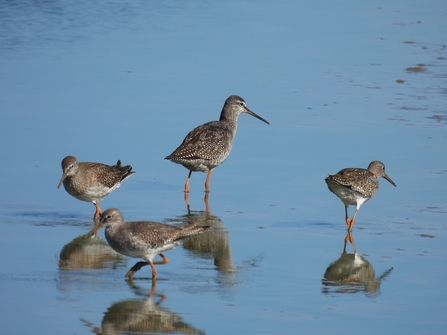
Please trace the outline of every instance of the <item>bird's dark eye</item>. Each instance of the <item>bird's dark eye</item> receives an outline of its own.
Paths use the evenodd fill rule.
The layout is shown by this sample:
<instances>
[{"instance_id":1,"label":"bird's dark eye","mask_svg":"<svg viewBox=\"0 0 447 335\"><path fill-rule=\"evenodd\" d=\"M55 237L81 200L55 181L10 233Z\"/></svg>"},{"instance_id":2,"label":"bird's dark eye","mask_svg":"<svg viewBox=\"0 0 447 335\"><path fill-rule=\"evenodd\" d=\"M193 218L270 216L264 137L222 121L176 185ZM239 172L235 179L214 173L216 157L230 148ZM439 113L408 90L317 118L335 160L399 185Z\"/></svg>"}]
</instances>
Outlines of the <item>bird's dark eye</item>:
<instances>
[{"instance_id":1,"label":"bird's dark eye","mask_svg":"<svg viewBox=\"0 0 447 335\"><path fill-rule=\"evenodd\" d=\"M110 219L113 217L110 215L108 215L107 218Z\"/></svg>"}]
</instances>

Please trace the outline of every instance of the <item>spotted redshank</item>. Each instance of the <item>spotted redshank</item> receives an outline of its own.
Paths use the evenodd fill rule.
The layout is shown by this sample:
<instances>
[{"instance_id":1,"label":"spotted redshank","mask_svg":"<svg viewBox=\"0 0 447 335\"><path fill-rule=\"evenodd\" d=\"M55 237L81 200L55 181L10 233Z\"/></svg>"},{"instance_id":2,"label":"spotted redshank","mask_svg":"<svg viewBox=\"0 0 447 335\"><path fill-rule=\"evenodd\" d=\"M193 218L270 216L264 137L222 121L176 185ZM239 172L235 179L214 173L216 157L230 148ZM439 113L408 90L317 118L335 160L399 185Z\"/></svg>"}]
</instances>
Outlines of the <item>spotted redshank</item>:
<instances>
[{"instance_id":1,"label":"spotted redshank","mask_svg":"<svg viewBox=\"0 0 447 335\"><path fill-rule=\"evenodd\" d=\"M396 187L396 185L385 172L385 165L379 161L374 161L369 164L368 169L358 168L347 168L343 169L334 175L329 175L325 180L330 190L341 199L345 206L345 219L348 227L348 231L351 231L355 221L358 212L362 204L366 202L376 194L379 186L379 178L382 177L384 178ZM349 219L347 210L349 205L355 205L356 209L352 218L353 219Z\"/></svg>"},{"instance_id":2,"label":"spotted redshank","mask_svg":"<svg viewBox=\"0 0 447 335\"><path fill-rule=\"evenodd\" d=\"M100 163L78 162L76 158L72 156L67 156L61 162L63 174L58 186L58 189L63 182L65 190L76 199L93 203L96 209L94 219L98 219L101 212L99 202L121 185L121 183L131 176L133 173L131 165L122 166L119 159L116 165L111 166Z\"/></svg>"},{"instance_id":3,"label":"spotted redshank","mask_svg":"<svg viewBox=\"0 0 447 335\"><path fill-rule=\"evenodd\" d=\"M231 150L237 127L237 119L240 114L246 113L255 117L268 124L269 122L248 109L244 100L240 97L236 95L231 95L225 102L220 117L219 121L212 121L199 126L190 131L181 144L173 153L165 158L175 163L183 165L189 171L184 190L186 194L189 190L189 183L192 172L195 171L207 172L205 187L205 191L209 193L209 184L210 176L214 168L223 163L228 156Z\"/></svg>"},{"instance_id":4,"label":"spotted redshank","mask_svg":"<svg viewBox=\"0 0 447 335\"><path fill-rule=\"evenodd\" d=\"M155 280L157 273L154 264L164 264L168 263L168 258L161 253L167 250L172 249L181 244L188 238L204 232L211 228L208 226L198 226L194 224L179 226L175 226L162 223L142 221L125 223L119 210L115 208L111 208L104 211L101 216L98 229L105 226L105 237L112 249L123 255L135 258L143 258L146 262L138 262L127 272L126 277L130 279L143 266L150 265L152 270L152 279ZM153 259L157 254L161 256L162 260L154 262Z\"/></svg>"}]
</instances>

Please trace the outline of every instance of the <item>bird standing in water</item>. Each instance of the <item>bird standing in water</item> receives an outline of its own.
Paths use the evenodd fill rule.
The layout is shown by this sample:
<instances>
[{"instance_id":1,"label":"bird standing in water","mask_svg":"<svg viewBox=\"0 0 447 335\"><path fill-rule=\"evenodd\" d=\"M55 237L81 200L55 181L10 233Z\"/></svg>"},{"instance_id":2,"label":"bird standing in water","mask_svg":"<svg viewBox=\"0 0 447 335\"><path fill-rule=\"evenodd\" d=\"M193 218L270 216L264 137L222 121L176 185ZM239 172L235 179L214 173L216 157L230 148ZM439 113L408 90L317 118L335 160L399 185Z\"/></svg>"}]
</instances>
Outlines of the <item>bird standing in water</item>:
<instances>
[{"instance_id":1,"label":"bird standing in water","mask_svg":"<svg viewBox=\"0 0 447 335\"><path fill-rule=\"evenodd\" d=\"M373 197L377 192L379 185L379 178L382 177L384 178L396 187L396 185L385 172L385 165L379 161L374 161L369 164L368 169L358 168L347 168L343 169L334 175L329 175L325 180L330 191L332 191L335 195L341 199L345 206L345 220L348 227L348 231L351 231L355 221L356 217L361 205ZM347 210L349 205L355 205L356 209L352 218L353 219L349 219Z\"/></svg>"},{"instance_id":2,"label":"bird standing in water","mask_svg":"<svg viewBox=\"0 0 447 335\"><path fill-rule=\"evenodd\" d=\"M116 165L111 166L100 163L78 162L76 158L72 156L67 156L62 160L62 164L63 175L58 185L58 189L63 184L66 191L75 198L82 201L92 202L96 209L94 217L94 221L98 219L101 212L99 202L121 185L121 183L131 176L133 173L131 165L122 166L119 159Z\"/></svg>"},{"instance_id":3,"label":"bird standing in water","mask_svg":"<svg viewBox=\"0 0 447 335\"><path fill-rule=\"evenodd\" d=\"M180 146L171 154L164 158L175 163L182 165L190 171L185 184L184 193L189 192L189 183L192 172L197 171L207 172L205 187L205 191L209 193L209 181L213 169L223 163L228 156L231 150L237 127L237 119L240 114L246 113L255 117L268 124L269 122L248 109L244 100L240 97L236 95L232 95L226 99L218 121L212 121L199 126L190 131L185 138Z\"/></svg>"},{"instance_id":4,"label":"bird standing in water","mask_svg":"<svg viewBox=\"0 0 447 335\"><path fill-rule=\"evenodd\" d=\"M161 253L182 244L188 238L204 232L211 228L208 226L198 226L193 224L181 226L175 226L162 223L143 221L129 222L125 223L121 213L117 208L110 208L103 212L97 230L105 225L105 237L111 248L117 252L126 256L137 258L143 258L146 262L138 262L127 272L126 277L130 279L143 266L150 265L152 270L152 280L156 279L157 273L154 264L164 264L168 263L169 259ZM153 259L157 254L162 257L163 261L154 262Z\"/></svg>"}]
</instances>

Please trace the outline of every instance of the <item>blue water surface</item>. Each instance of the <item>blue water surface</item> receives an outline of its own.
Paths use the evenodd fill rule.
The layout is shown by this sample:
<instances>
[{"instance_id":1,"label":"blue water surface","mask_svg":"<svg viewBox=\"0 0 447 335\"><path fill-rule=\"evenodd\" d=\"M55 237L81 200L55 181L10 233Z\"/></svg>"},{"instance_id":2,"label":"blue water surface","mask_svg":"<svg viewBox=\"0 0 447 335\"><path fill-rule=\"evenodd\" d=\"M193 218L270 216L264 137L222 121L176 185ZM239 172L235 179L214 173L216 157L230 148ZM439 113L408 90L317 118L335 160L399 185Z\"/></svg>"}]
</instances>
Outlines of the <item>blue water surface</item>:
<instances>
[{"instance_id":1,"label":"blue water surface","mask_svg":"<svg viewBox=\"0 0 447 335\"><path fill-rule=\"evenodd\" d=\"M284 1L78 1L0 1L0 134L2 163L0 167L1 268L0 273L0 333L80 334L166 333L211 334L278 334L376 333L444 334L447 327L447 292L444 281L447 268L446 190L447 180L447 114L446 107L447 67L447 4L441 1ZM133 282L125 282L124 275L136 261L114 253L103 239L78 239L92 227L93 205L76 200L56 186L62 174L60 161L69 154L81 161L132 164L136 174L100 203L102 208L118 207L126 220L151 220L181 225L193 221L214 226L214 232L166 253L171 262L158 267L157 287L151 297L150 269L142 268ZM270 126L248 115L241 115L233 149L227 160L212 173L208 213L204 200L205 173L192 173L188 209L182 194L188 170L165 159L195 126L218 118L225 99L234 93L244 98L249 108L270 122ZM349 242L343 255L346 228L343 204L327 188L323 178L346 167L367 167L372 160L381 160L397 188L381 178L379 192L359 210L353 233L357 255ZM352 260L333 273L362 268L363 277L336 280L328 274L345 256Z\"/></svg>"}]
</instances>

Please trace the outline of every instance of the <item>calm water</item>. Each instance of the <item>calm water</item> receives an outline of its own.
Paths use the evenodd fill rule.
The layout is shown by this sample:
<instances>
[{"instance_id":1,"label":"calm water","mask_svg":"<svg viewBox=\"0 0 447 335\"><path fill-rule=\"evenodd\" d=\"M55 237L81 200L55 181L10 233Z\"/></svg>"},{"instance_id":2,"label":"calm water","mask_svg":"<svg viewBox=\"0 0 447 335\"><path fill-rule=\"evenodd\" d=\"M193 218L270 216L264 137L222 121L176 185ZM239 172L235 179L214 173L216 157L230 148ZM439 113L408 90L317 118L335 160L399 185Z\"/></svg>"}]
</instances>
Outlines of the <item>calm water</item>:
<instances>
[{"instance_id":1,"label":"calm water","mask_svg":"<svg viewBox=\"0 0 447 335\"><path fill-rule=\"evenodd\" d=\"M3 258L0 274L0 334L116 334L120 333L239 334L288 334L367 333L445 334L447 323L447 289L444 281L447 269L447 114L446 107L447 67L447 4L442 1L380 1L373 4L353 1L289 1L279 5L273 1L186 2L182 1L79 1L23 2L0 1L0 119L1 157L0 248ZM166 253L171 263L158 267L158 283L151 298L150 269L143 268L130 284L123 276L136 260L116 255L102 239L80 239L91 227L94 207L71 197L56 186L62 174L59 162L67 155L74 155L81 161L132 164L137 173L101 203L101 208L118 207L126 220L152 220L180 224L194 220L214 226L214 231ZM182 193L188 170L162 159L177 147L191 128L217 118L225 99L232 94L243 96L249 108L269 121L270 125L242 114L233 150L227 161L212 173L208 214L204 202L204 173L193 173L188 211ZM327 188L323 178L345 167L365 167L373 160L382 160L398 188L381 179L379 193L361 208L353 230L357 255L350 244L343 253L346 230L343 205ZM340 273L351 274L361 267L360 276L340 281Z\"/></svg>"}]
</instances>

